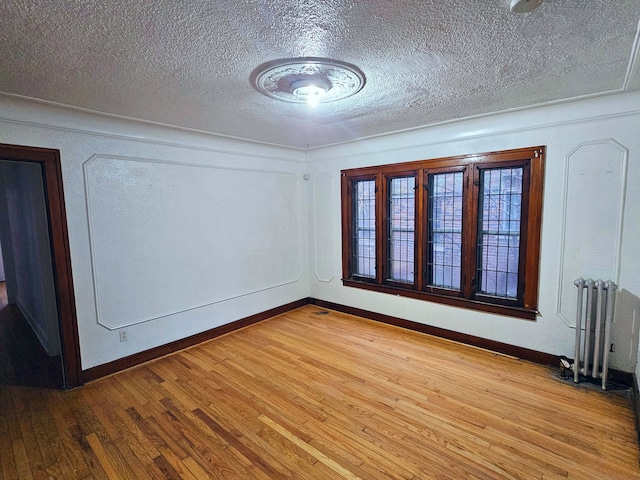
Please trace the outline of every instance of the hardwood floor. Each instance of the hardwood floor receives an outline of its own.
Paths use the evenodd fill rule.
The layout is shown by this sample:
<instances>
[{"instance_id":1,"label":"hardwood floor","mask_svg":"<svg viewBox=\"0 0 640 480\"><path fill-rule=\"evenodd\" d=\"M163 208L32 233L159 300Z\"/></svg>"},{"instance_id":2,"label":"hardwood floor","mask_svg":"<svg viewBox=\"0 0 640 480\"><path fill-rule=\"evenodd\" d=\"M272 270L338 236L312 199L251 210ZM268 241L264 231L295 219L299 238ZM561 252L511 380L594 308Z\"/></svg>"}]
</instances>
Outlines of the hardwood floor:
<instances>
[{"instance_id":1,"label":"hardwood floor","mask_svg":"<svg viewBox=\"0 0 640 480\"><path fill-rule=\"evenodd\" d=\"M57 391L12 385L0 387L0 478L120 479L176 478L273 479L388 479L515 479L625 479L640 478L639 451L628 390L602 391L559 378L558 371L437 338L311 306L307 306L222 337L70 391Z\"/></svg>"},{"instance_id":2,"label":"hardwood floor","mask_svg":"<svg viewBox=\"0 0 640 480\"><path fill-rule=\"evenodd\" d=\"M63 382L61 356L50 357L40 343L35 334L16 305L7 305L6 287L5 282L0 282L0 387L10 385L18 385L48 388L62 388Z\"/></svg>"}]
</instances>

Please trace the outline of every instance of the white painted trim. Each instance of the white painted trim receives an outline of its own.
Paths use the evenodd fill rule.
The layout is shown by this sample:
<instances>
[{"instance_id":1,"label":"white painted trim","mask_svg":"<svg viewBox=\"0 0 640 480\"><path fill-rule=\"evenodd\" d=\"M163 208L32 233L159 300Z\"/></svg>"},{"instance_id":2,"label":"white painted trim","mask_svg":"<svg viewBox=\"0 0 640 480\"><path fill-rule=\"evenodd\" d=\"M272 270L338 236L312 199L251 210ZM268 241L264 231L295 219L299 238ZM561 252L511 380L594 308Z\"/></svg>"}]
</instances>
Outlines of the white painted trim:
<instances>
[{"instance_id":1,"label":"white painted trim","mask_svg":"<svg viewBox=\"0 0 640 480\"><path fill-rule=\"evenodd\" d=\"M102 159L126 161L130 161L142 163L160 164L200 168L229 171L249 172L254 173L279 174L283 175L296 176L295 174L289 171L269 169L260 169L236 167L231 167L191 162L176 161L143 157L95 153L83 163L83 174L86 175L86 168L89 164L98 159ZM85 177L85 187L86 185L86 176Z\"/></svg>"},{"instance_id":2,"label":"white painted trim","mask_svg":"<svg viewBox=\"0 0 640 480\"><path fill-rule=\"evenodd\" d=\"M155 316L151 316L116 325L111 325L97 318L97 324L105 328L110 331L113 331L132 326L172 316L178 314L217 304L236 299L262 292L275 289L284 286L296 283L300 280L302 274L300 273L296 279L284 282L245 292L235 294L230 296L191 306L176 310L163 313Z\"/></svg>"},{"instance_id":3,"label":"white painted trim","mask_svg":"<svg viewBox=\"0 0 640 480\"><path fill-rule=\"evenodd\" d=\"M191 167L218 170L263 173L298 177L295 173L275 170L220 167L215 165L205 165L193 163L179 162L146 158L115 155L94 154L83 163L83 178L85 193L87 219L92 278L95 306L96 323L110 331L132 326L190 311L269 290L298 282L302 276L302 257L301 244L299 244L298 252L300 269L296 278L244 292L238 292L232 295L197 304L147 317L137 319L116 325L111 324L101 319L100 310L100 295L97 287L99 283L94 252L94 238L95 238L87 169L90 164L100 159L118 160L125 161ZM301 219L301 209L298 209L298 224L300 229Z\"/></svg>"},{"instance_id":4,"label":"white painted trim","mask_svg":"<svg viewBox=\"0 0 640 480\"><path fill-rule=\"evenodd\" d=\"M335 252L331 259L331 269L332 275L327 278L322 278L318 271L318 257L317 253L318 251L317 247L318 238L317 231L318 227L317 222L314 218L314 230L313 234L314 250L314 273L319 282L328 283L332 282L335 277L335 271L333 265L333 256L335 256ZM329 177L331 189L331 196L330 194L331 202L330 211L332 215L334 211L334 186L333 177L327 172L321 172L316 175L316 178L323 176ZM314 212L318 212L319 210L317 203L317 184L314 180ZM331 233L330 237L332 242L334 237L333 227L334 223L331 222ZM332 247L333 243L331 243Z\"/></svg>"},{"instance_id":5,"label":"white painted trim","mask_svg":"<svg viewBox=\"0 0 640 480\"><path fill-rule=\"evenodd\" d=\"M622 90L628 90L631 77L637 66L639 61L640 51L640 21L639 21L631 51L630 58L628 66L622 88Z\"/></svg>"},{"instance_id":6,"label":"white painted trim","mask_svg":"<svg viewBox=\"0 0 640 480\"><path fill-rule=\"evenodd\" d=\"M563 202L562 211L562 222L558 277L558 288L556 306L556 316L564 322L569 327L575 329L575 321L566 318L561 311L564 271L563 271L565 251L568 193L569 171L569 160L573 154L585 146L596 145L611 145L622 153L621 183L622 187L619 199L619 211L616 235L616 248L615 253L616 263L614 269L614 278L602 280L611 280L618 284L620 274L624 210L625 206L628 162L628 156L629 150L612 138L607 138L582 142L579 144L567 154L564 160Z\"/></svg>"},{"instance_id":7,"label":"white painted trim","mask_svg":"<svg viewBox=\"0 0 640 480\"><path fill-rule=\"evenodd\" d=\"M19 120L9 117L0 110L0 122L33 128L39 128L111 139L118 141L129 141L169 147L184 148L208 152L263 159L274 160L296 163L304 163L304 149L251 140L193 129L100 112L18 95L5 93L0 91L0 100L4 97L11 100L23 103L29 103L55 110L60 110L68 114L90 116L100 120L106 120L130 123L139 127L153 127L159 130L167 130L197 136L202 136L210 142L211 140L229 143L237 143L238 149L206 146L190 142L167 141L152 137L162 137L162 131L148 132L143 136L137 136L132 134L109 132L90 128L86 125L82 127L74 126L64 126L39 120ZM274 149L289 152L297 152L300 156L300 160L277 155L261 153L257 154L240 148L245 146L254 146L260 148L263 153L267 149Z\"/></svg>"},{"instance_id":8,"label":"white painted trim","mask_svg":"<svg viewBox=\"0 0 640 480\"><path fill-rule=\"evenodd\" d=\"M329 160L351 159L375 154L396 153L406 150L449 144L453 141L474 140L502 135L514 134L543 129L580 125L596 121L620 119L640 115L640 92L624 92L617 90L611 92L552 102L541 105L525 107L446 121L400 131L391 132L341 143L306 150L307 163L320 163ZM382 144L388 137L395 137L393 144ZM405 141L397 141L400 136L406 136ZM561 118L553 122L549 122L549 118ZM585 115L586 110L598 113Z\"/></svg>"},{"instance_id":9,"label":"white painted trim","mask_svg":"<svg viewBox=\"0 0 640 480\"><path fill-rule=\"evenodd\" d=\"M309 148L302 148L263 142L209 132L96 111L4 92L0 92L0 102L3 98L17 103L30 104L77 115L83 115L106 121L125 122L135 125L199 136L211 140L237 144L239 149L206 146L195 143L161 140L164 132L146 130L145 135L138 136L122 132L118 133L92 129L86 126L64 126L39 120L20 120L9 117L7 112L0 110L0 121L21 126L35 127L125 141L140 142L162 146L184 148L231 155L282 161L300 164L321 162L326 158L312 159L317 153L344 148L349 150L364 142L383 140L388 137L423 132L432 134L434 130L453 127L458 131L462 129L462 133L436 135L439 140L429 142L409 140L404 147L374 148L375 153L397 152L406 149L443 144L455 140L472 140L500 134L507 134L544 128L579 124L598 120L619 118L640 114L640 108L632 108L640 103L640 99L636 101L626 99L628 94L640 97L640 92L625 92L633 69L638 64L640 55L640 23L623 87L612 91L553 101L538 105L521 107L460 118L355 139L338 143ZM349 152L330 157L333 159L369 155L372 148L366 148L357 153ZM285 155L264 154L264 149L273 149L291 153L295 156L300 155L300 159L289 158ZM506 123L502 119L506 116L516 116L526 114L528 123L510 120ZM610 111L585 117L583 108L590 103L593 111ZM479 132L477 127L464 130L465 123L477 124L481 120L487 120ZM263 152L258 154L247 151L243 146L256 146ZM547 122L548 117L566 116L569 117L552 123ZM531 122L531 112L541 113L539 120ZM505 124L519 124L516 128L504 128ZM612 109L608 104L619 101L620 105ZM24 105L18 105L21 110L29 109ZM576 104L579 111L571 111ZM493 120L498 120L497 126Z\"/></svg>"}]
</instances>

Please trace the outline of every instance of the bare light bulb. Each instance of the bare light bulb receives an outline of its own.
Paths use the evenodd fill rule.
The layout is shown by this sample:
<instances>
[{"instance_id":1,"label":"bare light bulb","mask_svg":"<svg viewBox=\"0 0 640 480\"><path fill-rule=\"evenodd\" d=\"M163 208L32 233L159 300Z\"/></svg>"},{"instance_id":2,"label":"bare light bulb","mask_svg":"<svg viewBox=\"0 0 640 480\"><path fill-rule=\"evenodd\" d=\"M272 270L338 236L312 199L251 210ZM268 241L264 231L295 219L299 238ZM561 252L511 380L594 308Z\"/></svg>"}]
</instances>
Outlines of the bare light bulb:
<instances>
[{"instance_id":1,"label":"bare light bulb","mask_svg":"<svg viewBox=\"0 0 640 480\"><path fill-rule=\"evenodd\" d=\"M328 83L321 79L313 78L295 81L291 86L291 91L295 96L304 101L311 107L317 106L321 101L322 97L326 95L331 86Z\"/></svg>"},{"instance_id":2,"label":"bare light bulb","mask_svg":"<svg viewBox=\"0 0 640 480\"><path fill-rule=\"evenodd\" d=\"M307 87L307 93L302 97L306 97L308 105L311 107L316 107L320 102L322 97L326 94L326 90L324 88L315 86Z\"/></svg>"}]
</instances>

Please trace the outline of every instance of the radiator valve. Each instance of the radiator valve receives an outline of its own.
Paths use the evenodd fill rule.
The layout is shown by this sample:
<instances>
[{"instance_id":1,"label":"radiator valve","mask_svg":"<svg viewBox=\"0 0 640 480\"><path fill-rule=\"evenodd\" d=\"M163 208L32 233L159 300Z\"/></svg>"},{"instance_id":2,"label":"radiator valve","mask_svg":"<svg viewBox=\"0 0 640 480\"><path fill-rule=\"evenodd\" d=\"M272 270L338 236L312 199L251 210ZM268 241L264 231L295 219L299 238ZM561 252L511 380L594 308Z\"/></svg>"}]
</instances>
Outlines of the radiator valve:
<instances>
[{"instance_id":1,"label":"radiator valve","mask_svg":"<svg viewBox=\"0 0 640 480\"><path fill-rule=\"evenodd\" d=\"M573 363L572 363L565 357L561 357L560 362L561 375L563 379L565 379L572 376L572 374L568 373L573 371Z\"/></svg>"}]
</instances>

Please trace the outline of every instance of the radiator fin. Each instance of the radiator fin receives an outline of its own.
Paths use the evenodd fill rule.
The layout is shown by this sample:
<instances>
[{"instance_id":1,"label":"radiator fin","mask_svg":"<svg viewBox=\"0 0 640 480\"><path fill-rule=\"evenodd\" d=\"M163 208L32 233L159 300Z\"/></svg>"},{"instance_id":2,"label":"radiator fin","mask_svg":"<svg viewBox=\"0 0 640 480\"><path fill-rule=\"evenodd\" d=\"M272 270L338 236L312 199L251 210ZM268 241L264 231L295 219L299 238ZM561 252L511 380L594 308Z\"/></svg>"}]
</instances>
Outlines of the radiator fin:
<instances>
[{"instance_id":1,"label":"radiator fin","mask_svg":"<svg viewBox=\"0 0 640 480\"><path fill-rule=\"evenodd\" d=\"M590 279L585 280L581 277L574 282L578 289L576 320L575 359L573 367L575 384L579 382L580 375L597 379L602 378L602 389L606 390L608 371L609 350L615 298L616 284L611 281L594 280Z\"/></svg>"}]
</instances>

